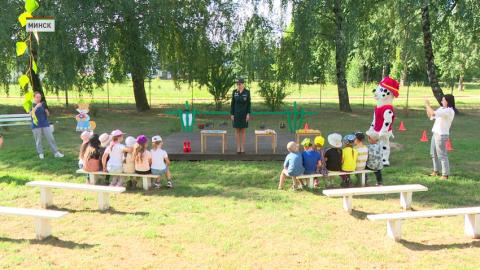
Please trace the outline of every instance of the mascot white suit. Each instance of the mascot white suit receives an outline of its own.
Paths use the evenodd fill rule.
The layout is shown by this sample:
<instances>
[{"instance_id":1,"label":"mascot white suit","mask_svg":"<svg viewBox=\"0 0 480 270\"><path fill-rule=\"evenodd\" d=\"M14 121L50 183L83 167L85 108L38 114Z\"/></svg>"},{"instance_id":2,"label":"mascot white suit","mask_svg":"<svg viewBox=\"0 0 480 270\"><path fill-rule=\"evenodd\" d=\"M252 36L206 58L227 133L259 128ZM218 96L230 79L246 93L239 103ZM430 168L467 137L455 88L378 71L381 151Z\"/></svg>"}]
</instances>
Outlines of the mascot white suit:
<instances>
[{"instance_id":1,"label":"mascot white suit","mask_svg":"<svg viewBox=\"0 0 480 270\"><path fill-rule=\"evenodd\" d=\"M372 123L368 132L376 132L379 136L379 143L383 150L383 163L385 167L390 165L389 159L390 153L390 139L393 135L392 128L395 116L394 108L392 104L394 99L399 96L399 83L395 80L387 76L379 84L373 92L378 105L375 107L373 119Z\"/></svg>"}]
</instances>

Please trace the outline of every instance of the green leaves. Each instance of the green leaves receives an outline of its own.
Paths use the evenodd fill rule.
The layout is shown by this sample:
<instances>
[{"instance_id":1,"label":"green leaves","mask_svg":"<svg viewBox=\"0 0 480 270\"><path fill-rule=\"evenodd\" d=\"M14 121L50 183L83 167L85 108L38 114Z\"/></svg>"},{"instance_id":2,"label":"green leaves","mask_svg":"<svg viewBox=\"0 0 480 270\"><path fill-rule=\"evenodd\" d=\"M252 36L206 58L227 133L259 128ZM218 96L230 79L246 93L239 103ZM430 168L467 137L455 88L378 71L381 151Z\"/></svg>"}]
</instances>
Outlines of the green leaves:
<instances>
[{"instance_id":1,"label":"green leaves","mask_svg":"<svg viewBox=\"0 0 480 270\"><path fill-rule=\"evenodd\" d=\"M36 73L34 74L38 74L38 68L37 64L35 60L32 60L32 70Z\"/></svg>"},{"instance_id":2,"label":"green leaves","mask_svg":"<svg viewBox=\"0 0 480 270\"><path fill-rule=\"evenodd\" d=\"M26 12L22 13L18 18L18 22L19 21L22 27L25 27L27 18L33 17L32 16L30 12Z\"/></svg>"},{"instance_id":3,"label":"green leaves","mask_svg":"<svg viewBox=\"0 0 480 270\"><path fill-rule=\"evenodd\" d=\"M27 43L22 41L23 42L16 42L16 52L17 56L20 56L24 54L28 46L27 47Z\"/></svg>"},{"instance_id":4,"label":"green leaves","mask_svg":"<svg viewBox=\"0 0 480 270\"><path fill-rule=\"evenodd\" d=\"M23 107L24 109L27 113L31 110L33 102L33 91L30 91L25 94L25 98L23 103ZM36 117L35 116L34 119L34 123L36 119Z\"/></svg>"},{"instance_id":5,"label":"green leaves","mask_svg":"<svg viewBox=\"0 0 480 270\"><path fill-rule=\"evenodd\" d=\"M36 10L38 9L39 5L37 1L35 0L25 0L25 10L30 13L32 13Z\"/></svg>"},{"instance_id":6,"label":"green leaves","mask_svg":"<svg viewBox=\"0 0 480 270\"><path fill-rule=\"evenodd\" d=\"M23 75L19 77L18 81L21 88L24 89L26 85L30 83L30 80L28 76L27 75Z\"/></svg>"}]
</instances>

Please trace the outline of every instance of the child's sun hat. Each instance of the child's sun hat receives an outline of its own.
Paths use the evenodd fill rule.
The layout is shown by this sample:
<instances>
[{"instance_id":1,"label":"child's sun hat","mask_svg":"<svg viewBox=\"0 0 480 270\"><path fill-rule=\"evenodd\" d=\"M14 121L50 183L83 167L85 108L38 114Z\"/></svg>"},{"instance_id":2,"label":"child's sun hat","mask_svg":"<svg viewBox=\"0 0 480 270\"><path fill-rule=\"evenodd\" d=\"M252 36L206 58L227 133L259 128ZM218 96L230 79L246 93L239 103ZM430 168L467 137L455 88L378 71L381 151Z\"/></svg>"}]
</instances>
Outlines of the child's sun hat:
<instances>
[{"instance_id":1,"label":"child's sun hat","mask_svg":"<svg viewBox=\"0 0 480 270\"><path fill-rule=\"evenodd\" d=\"M322 136L316 136L314 139L314 144L317 146L323 147L321 146L323 146L325 142L325 138Z\"/></svg>"},{"instance_id":2,"label":"child's sun hat","mask_svg":"<svg viewBox=\"0 0 480 270\"><path fill-rule=\"evenodd\" d=\"M327 140L330 145L336 148L340 148L342 145L342 138L341 134L335 133L333 133L328 135Z\"/></svg>"},{"instance_id":3,"label":"child's sun hat","mask_svg":"<svg viewBox=\"0 0 480 270\"><path fill-rule=\"evenodd\" d=\"M121 131L122 130L116 129L115 131L114 129L111 133L111 136L115 137L120 136L126 134Z\"/></svg>"},{"instance_id":4,"label":"child's sun hat","mask_svg":"<svg viewBox=\"0 0 480 270\"><path fill-rule=\"evenodd\" d=\"M83 143L87 143L92 135L93 135L93 132L87 131L83 131L80 136L81 140L82 138Z\"/></svg>"},{"instance_id":5,"label":"child's sun hat","mask_svg":"<svg viewBox=\"0 0 480 270\"><path fill-rule=\"evenodd\" d=\"M144 144L148 142L148 138L144 135L139 135L136 140L137 143L140 144Z\"/></svg>"},{"instance_id":6,"label":"child's sun hat","mask_svg":"<svg viewBox=\"0 0 480 270\"><path fill-rule=\"evenodd\" d=\"M136 139L134 137L130 136L126 138L125 143L127 147L133 147L135 145L136 141Z\"/></svg>"},{"instance_id":7,"label":"child's sun hat","mask_svg":"<svg viewBox=\"0 0 480 270\"><path fill-rule=\"evenodd\" d=\"M162 142L162 140L161 136L157 135L152 137L152 142L155 142L153 143L158 142Z\"/></svg>"},{"instance_id":8,"label":"child's sun hat","mask_svg":"<svg viewBox=\"0 0 480 270\"><path fill-rule=\"evenodd\" d=\"M100 135L99 138L101 145L101 147L107 147L110 142L112 138L109 134L105 133L104 133Z\"/></svg>"},{"instance_id":9,"label":"child's sun hat","mask_svg":"<svg viewBox=\"0 0 480 270\"><path fill-rule=\"evenodd\" d=\"M305 138L301 143L301 145L307 147L312 146L312 143L310 138Z\"/></svg>"},{"instance_id":10,"label":"child's sun hat","mask_svg":"<svg viewBox=\"0 0 480 270\"><path fill-rule=\"evenodd\" d=\"M345 135L343 139L343 142L346 144L350 144L354 143L354 142L356 138L357 137L353 134L347 134L349 135Z\"/></svg>"}]
</instances>

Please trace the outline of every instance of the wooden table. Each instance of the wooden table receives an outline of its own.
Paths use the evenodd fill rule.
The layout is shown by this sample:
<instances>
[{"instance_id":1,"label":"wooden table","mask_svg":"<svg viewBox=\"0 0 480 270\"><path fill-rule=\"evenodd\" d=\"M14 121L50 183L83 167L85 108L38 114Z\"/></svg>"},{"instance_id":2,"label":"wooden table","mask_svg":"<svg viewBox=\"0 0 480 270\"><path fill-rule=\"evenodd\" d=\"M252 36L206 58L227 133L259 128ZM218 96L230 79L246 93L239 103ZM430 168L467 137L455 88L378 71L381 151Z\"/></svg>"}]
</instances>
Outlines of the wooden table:
<instances>
[{"instance_id":1,"label":"wooden table","mask_svg":"<svg viewBox=\"0 0 480 270\"><path fill-rule=\"evenodd\" d=\"M212 136L210 137L216 136L220 136L222 139L222 154L225 153L226 145L226 139L227 131L225 130L203 130L199 133L201 133L201 153L203 153L207 151L207 137Z\"/></svg>"},{"instance_id":2,"label":"wooden table","mask_svg":"<svg viewBox=\"0 0 480 270\"><path fill-rule=\"evenodd\" d=\"M300 144L300 141L301 137L314 137L323 135L320 133L322 132L315 132L301 133L297 133L297 131L295 135L296 141L297 142L295 143Z\"/></svg>"},{"instance_id":3,"label":"wooden table","mask_svg":"<svg viewBox=\"0 0 480 270\"><path fill-rule=\"evenodd\" d=\"M258 153L258 138L261 137L271 137L272 141L271 146L272 144L272 149L274 154L276 153L277 141L277 134L275 131L267 132L263 130L255 130L255 153L259 154Z\"/></svg>"}]
</instances>

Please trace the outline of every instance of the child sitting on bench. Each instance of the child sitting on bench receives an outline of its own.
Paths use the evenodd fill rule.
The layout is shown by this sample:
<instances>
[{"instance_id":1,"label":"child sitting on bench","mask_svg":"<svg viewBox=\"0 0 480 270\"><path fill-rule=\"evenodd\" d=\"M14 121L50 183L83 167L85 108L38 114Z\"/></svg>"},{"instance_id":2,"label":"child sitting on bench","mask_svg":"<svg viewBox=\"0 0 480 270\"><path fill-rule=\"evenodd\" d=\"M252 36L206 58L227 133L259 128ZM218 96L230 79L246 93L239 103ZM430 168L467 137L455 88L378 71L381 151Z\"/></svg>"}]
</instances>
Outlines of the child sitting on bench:
<instances>
[{"instance_id":1,"label":"child sitting on bench","mask_svg":"<svg viewBox=\"0 0 480 270\"><path fill-rule=\"evenodd\" d=\"M296 177L302 175L304 171L304 168L302 164L302 157L298 151L298 145L292 141L287 144L287 149L290 153L286 157L284 162L282 171L280 177L278 188L280 191L283 187L287 177L292 177L293 183L292 190L302 190L302 186L298 186L298 182Z\"/></svg>"},{"instance_id":2,"label":"child sitting on bench","mask_svg":"<svg viewBox=\"0 0 480 270\"><path fill-rule=\"evenodd\" d=\"M305 170L304 169L304 174L315 174L320 166L321 166L321 157L319 153L313 149L313 146L311 142L310 138L306 138L302 141L301 145L302 144L304 148L304 150L302 153L303 166ZM302 185L302 186L306 186L302 179L298 179ZM314 181L318 183L318 179L314 177Z\"/></svg>"},{"instance_id":3,"label":"child sitting on bench","mask_svg":"<svg viewBox=\"0 0 480 270\"><path fill-rule=\"evenodd\" d=\"M373 170L375 174L377 182L377 186L382 186L383 182L381 171L383 168L383 152L382 148L378 143L379 137L378 133L374 132L367 131L368 141L369 141L368 150L368 156L366 165L366 169Z\"/></svg>"}]
</instances>

